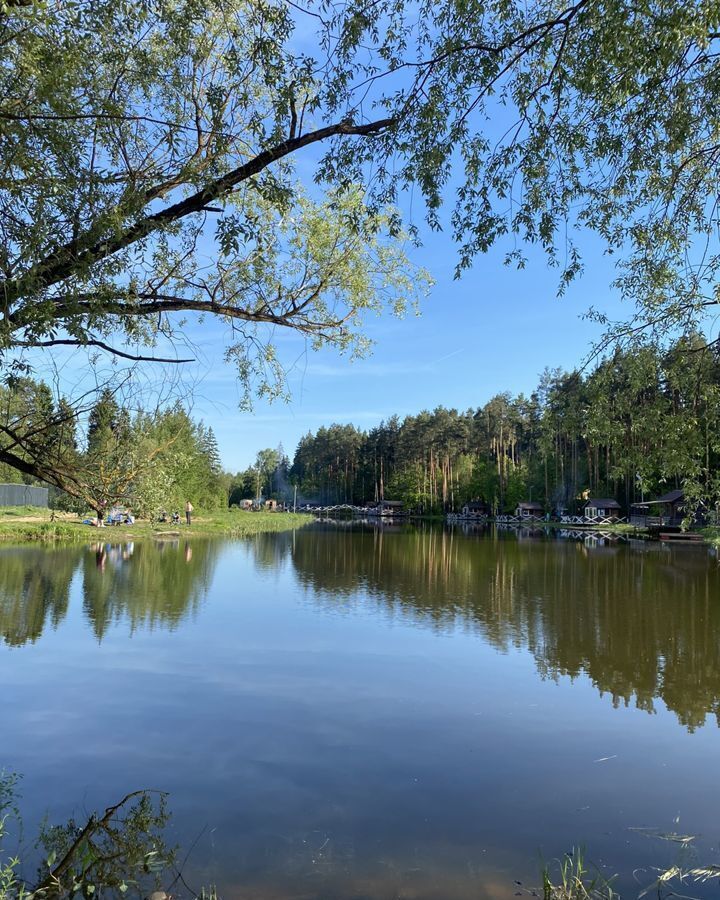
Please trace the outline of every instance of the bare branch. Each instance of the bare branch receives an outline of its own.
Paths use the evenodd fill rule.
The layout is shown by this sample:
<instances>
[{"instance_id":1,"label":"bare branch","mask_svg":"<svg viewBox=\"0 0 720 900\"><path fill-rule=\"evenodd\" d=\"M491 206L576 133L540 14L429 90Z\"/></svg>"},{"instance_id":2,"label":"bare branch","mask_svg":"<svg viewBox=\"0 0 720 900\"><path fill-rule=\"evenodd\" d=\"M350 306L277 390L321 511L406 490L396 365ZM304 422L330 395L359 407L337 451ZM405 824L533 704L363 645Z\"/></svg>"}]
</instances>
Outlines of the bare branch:
<instances>
[{"instance_id":1,"label":"bare branch","mask_svg":"<svg viewBox=\"0 0 720 900\"><path fill-rule=\"evenodd\" d=\"M104 350L115 356L134 361L178 364L194 362L195 358L168 358L131 354L117 349L98 339L89 339L85 340L75 339L54 339L46 341L16 341L15 346L31 348L45 348L53 346L71 346L80 347L93 346Z\"/></svg>"}]
</instances>

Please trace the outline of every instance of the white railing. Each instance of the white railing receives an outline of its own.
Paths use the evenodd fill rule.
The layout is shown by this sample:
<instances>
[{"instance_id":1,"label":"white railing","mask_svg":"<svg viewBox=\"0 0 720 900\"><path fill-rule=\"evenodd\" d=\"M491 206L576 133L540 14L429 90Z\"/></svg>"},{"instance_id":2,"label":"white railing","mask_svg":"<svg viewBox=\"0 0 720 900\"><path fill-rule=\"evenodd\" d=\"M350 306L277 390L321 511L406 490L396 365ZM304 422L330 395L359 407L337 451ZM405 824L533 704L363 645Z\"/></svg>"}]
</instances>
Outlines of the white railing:
<instances>
[{"instance_id":1,"label":"white railing","mask_svg":"<svg viewBox=\"0 0 720 900\"><path fill-rule=\"evenodd\" d=\"M560 518L561 525L611 525L627 523L627 517L605 516L573 516L565 515Z\"/></svg>"}]
</instances>

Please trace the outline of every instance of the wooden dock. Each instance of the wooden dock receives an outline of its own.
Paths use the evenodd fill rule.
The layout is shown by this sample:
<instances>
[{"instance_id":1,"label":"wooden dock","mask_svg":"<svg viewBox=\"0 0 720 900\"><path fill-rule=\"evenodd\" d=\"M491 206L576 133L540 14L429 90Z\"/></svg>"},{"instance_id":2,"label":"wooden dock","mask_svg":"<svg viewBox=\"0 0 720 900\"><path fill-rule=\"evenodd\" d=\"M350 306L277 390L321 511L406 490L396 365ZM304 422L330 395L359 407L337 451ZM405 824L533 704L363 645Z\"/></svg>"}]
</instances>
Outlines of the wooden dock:
<instances>
[{"instance_id":1,"label":"wooden dock","mask_svg":"<svg viewBox=\"0 0 720 900\"><path fill-rule=\"evenodd\" d=\"M664 541L676 543L704 543L704 538L701 534L688 532L660 532L658 537L660 541Z\"/></svg>"}]
</instances>

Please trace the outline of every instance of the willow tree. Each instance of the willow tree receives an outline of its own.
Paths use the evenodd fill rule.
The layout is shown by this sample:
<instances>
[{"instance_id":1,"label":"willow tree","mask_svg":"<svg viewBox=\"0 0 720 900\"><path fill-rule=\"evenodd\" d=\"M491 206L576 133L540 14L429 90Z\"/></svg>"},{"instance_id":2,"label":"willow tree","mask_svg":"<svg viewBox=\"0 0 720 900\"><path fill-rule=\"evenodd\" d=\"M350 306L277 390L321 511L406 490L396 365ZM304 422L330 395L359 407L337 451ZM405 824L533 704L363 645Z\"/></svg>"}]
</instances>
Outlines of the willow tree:
<instances>
[{"instance_id":1,"label":"willow tree","mask_svg":"<svg viewBox=\"0 0 720 900\"><path fill-rule=\"evenodd\" d=\"M459 247L458 272L501 237L512 236L507 260L523 265L522 243L540 243L559 270L560 288L582 270L577 229L594 228L623 261L619 274L621 289L639 303L639 319L624 330L691 325L715 301L718 135L718 3L709 1L642 3L608 0L487 2L483 0L389 0L383 3L319 0L75 0L1 0L0 13L0 351L9 370L44 364L36 353L68 345L129 362L185 360L189 319L225 321L224 353L247 392L283 393L282 364L272 339L279 329L293 329L318 347L329 343L352 353L364 349L362 314L388 308L399 314L416 299L418 278L403 253L402 220L395 208L416 187L431 227L443 225L442 201L455 197L447 216ZM0 445L0 461L14 464L13 450ZM54 468L37 464L36 473L52 481Z\"/></svg>"}]
</instances>

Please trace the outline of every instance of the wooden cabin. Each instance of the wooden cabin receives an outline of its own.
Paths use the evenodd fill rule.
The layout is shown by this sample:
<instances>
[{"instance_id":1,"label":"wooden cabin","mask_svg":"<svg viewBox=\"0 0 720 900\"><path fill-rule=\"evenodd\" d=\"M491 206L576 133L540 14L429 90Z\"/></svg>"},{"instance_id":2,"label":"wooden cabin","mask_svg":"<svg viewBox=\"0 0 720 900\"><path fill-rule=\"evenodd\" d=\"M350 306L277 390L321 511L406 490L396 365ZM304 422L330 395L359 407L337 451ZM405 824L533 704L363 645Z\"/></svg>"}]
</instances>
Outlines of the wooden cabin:
<instances>
[{"instance_id":1,"label":"wooden cabin","mask_svg":"<svg viewBox=\"0 0 720 900\"><path fill-rule=\"evenodd\" d=\"M463 506L461 513L462 516L466 518L473 518L488 517L491 513L489 505L483 501L470 501Z\"/></svg>"},{"instance_id":2,"label":"wooden cabin","mask_svg":"<svg viewBox=\"0 0 720 900\"><path fill-rule=\"evenodd\" d=\"M544 517L544 507L542 503L531 501L520 502L515 511L515 516L521 519L539 519Z\"/></svg>"},{"instance_id":3,"label":"wooden cabin","mask_svg":"<svg viewBox=\"0 0 720 900\"><path fill-rule=\"evenodd\" d=\"M277 511L278 507L278 501L273 499L269 499L265 501L264 506L265 510L270 511Z\"/></svg>"},{"instance_id":4,"label":"wooden cabin","mask_svg":"<svg viewBox=\"0 0 720 900\"><path fill-rule=\"evenodd\" d=\"M630 518L631 524L637 525L641 527L654 526L665 526L680 527L686 515L685 508L685 498L683 489L675 489L654 500L633 504ZM702 517L695 515L694 521L699 522Z\"/></svg>"},{"instance_id":5,"label":"wooden cabin","mask_svg":"<svg viewBox=\"0 0 720 900\"><path fill-rule=\"evenodd\" d=\"M659 516L670 520L668 524L680 524L685 516L685 495L682 489L667 492L649 505L659 508Z\"/></svg>"},{"instance_id":6,"label":"wooden cabin","mask_svg":"<svg viewBox=\"0 0 720 900\"><path fill-rule=\"evenodd\" d=\"M619 519L621 510L620 504L612 498L589 498L585 503L583 509L583 513L586 519L594 520L597 519L609 519L615 521Z\"/></svg>"},{"instance_id":7,"label":"wooden cabin","mask_svg":"<svg viewBox=\"0 0 720 900\"><path fill-rule=\"evenodd\" d=\"M253 499L242 499L239 504L239 508L243 510L251 510L253 506Z\"/></svg>"}]
</instances>

